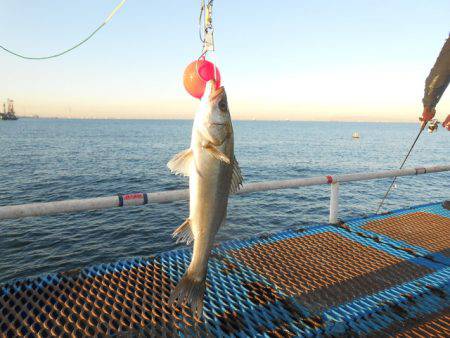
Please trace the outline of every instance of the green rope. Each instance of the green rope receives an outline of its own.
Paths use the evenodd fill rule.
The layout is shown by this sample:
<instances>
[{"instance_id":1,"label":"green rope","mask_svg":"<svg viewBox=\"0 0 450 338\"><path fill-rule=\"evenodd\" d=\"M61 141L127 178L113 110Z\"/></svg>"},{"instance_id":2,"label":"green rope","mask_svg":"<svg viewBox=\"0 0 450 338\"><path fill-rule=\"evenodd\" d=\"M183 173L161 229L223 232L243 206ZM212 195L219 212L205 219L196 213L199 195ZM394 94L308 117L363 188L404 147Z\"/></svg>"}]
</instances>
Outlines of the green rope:
<instances>
[{"instance_id":1,"label":"green rope","mask_svg":"<svg viewBox=\"0 0 450 338\"><path fill-rule=\"evenodd\" d=\"M61 56L75 49L80 46L86 42L100 30L105 24L106 23L103 23L86 38L74 46L70 48L59 53L47 56L39 57L32 57L20 54L16 52L12 51L1 45L0 46L1 49L13 55L23 59L32 60L42 60L54 58Z\"/></svg>"},{"instance_id":2,"label":"green rope","mask_svg":"<svg viewBox=\"0 0 450 338\"><path fill-rule=\"evenodd\" d=\"M89 40L102 28L107 24L118 10L127 0L122 0L120 4L114 8L114 9L103 23L94 30L93 32L80 42L70 48L58 53L52 55L40 57L32 57L21 54L13 51L7 48L0 44L0 48L6 52L23 59L32 60L42 60L54 58L61 56L77 48L85 43Z\"/></svg>"}]
</instances>

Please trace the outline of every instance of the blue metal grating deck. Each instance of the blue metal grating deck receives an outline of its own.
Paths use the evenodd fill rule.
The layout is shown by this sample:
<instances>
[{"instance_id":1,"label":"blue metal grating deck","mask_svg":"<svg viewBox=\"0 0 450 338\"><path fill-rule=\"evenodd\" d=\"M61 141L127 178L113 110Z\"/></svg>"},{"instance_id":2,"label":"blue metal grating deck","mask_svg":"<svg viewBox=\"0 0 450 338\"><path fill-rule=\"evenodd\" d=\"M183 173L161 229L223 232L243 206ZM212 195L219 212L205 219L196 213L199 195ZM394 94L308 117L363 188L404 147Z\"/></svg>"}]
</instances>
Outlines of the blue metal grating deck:
<instances>
[{"instance_id":1,"label":"blue metal grating deck","mask_svg":"<svg viewBox=\"0 0 450 338\"><path fill-rule=\"evenodd\" d=\"M434 203L407 209L403 209L383 215L376 216L351 220L342 224L343 228L347 228L361 235L364 235L402 250L408 251L414 255L427 257L441 262L447 265L450 265L450 249L448 244L450 241L450 229L448 223L450 216L450 210L443 207L442 203Z\"/></svg>"},{"instance_id":2,"label":"blue metal grating deck","mask_svg":"<svg viewBox=\"0 0 450 338\"><path fill-rule=\"evenodd\" d=\"M168 301L171 290L182 276L190 260L191 250L176 250L155 256L96 266L77 271L43 276L0 286L0 336L103 336L108 335L187 336L262 336L267 337L381 335L403 333L407 336L431 336L433 332L450 333L450 267L447 260L450 241L450 214L440 203L392 212L387 215L351 220L337 226L325 225L302 227L246 240L239 240L223 243L214 248L209 267L203 319L199 321L194 320L188 307L169 306ZM388 227L390 219L396 228L393 237L389 236L393 230ZM434 237L429 222L441 233ZM423 237L418 243L410 230L415 227L415 236ZM404 235L401 219L405 220Z\"/></svg>"}]
</instances>

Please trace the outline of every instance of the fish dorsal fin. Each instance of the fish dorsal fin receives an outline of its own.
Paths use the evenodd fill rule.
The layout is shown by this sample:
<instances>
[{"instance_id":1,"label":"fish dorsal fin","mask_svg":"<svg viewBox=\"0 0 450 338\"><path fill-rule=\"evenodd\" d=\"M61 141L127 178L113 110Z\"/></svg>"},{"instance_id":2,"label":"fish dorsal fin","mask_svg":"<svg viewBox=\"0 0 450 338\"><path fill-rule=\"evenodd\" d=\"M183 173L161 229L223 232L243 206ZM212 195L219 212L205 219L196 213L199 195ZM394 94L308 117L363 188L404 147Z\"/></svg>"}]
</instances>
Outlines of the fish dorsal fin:
<instances>
[{"instance_id":1,"label":"fish dorsal fin","mask_svg":"<svg viewBox=\"0 0 450 338\"><path fill-rule=\"evenodd\" d=\"M243 181L241 170L237 161L235 157L233 155L233 170L232 174L230 190L230 194L234 194L235 193L239 190L242 185Z\"/></svg>"},{"instance_id":2,"label":"fish dorsal fin","mask_svg":"<svg viewBox=\"0 0 450 338\"><path fill-rule=\"evenodd\" d=\"M177 154L168 162L167 166L171 171L173 173L179 175L189 176L190 174L191 165L192 161L194 161L193 153L192 149L187 149Z\"/></svg>"}]
</instances>

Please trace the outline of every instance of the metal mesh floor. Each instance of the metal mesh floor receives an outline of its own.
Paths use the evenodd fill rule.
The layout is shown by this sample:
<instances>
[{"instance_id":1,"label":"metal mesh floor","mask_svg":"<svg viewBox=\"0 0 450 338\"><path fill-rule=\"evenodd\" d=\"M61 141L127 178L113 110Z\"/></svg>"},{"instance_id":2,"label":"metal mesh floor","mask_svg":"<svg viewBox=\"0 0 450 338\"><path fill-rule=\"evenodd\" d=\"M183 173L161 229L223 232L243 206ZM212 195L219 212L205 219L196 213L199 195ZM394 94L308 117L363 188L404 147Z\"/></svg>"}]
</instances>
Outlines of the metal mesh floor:
<instances>
[{"instance_id":1,"label":"metal mesh floor","mask_svg":"<svg viewBox=\"0 0 450 338\"><path fill-rule=\"evenodd\" d=\"M432 252L438 252L442 250L446 250L450 241L450 225L447 217L422 211L412 213L368 222L363 228L364 229L388 236L394 239L404 241L411 245L420 246ZM419 228L417 224L421 225Z\"/></svg>"},{"instance_id":2,"label":"metal mesh floor","mask_svg":"<svg viewBox=\"0 0 450 338\"><path fill-rule=\"evenodd\" d=\"M390 214L352 220L336 226L326 225L293 228L282 232L250 239L223 243L214 248L209 267L203 319L198 321L194 320L188 307L169 306L168 301L171 290L182 276L190 260L191 250L180 250L163 253L159 255L92 267L79 271L48 275L33 279L23 280L0 286L0 336L104 336L109 335L144 336L254 336L277 337L334 335L338 336L369 335L379 336L397 334L408 337L448 336L450 328L450 270L447 253L450 246L450 212L437 203L394 212Z\"/></svg>"}]
</instances>

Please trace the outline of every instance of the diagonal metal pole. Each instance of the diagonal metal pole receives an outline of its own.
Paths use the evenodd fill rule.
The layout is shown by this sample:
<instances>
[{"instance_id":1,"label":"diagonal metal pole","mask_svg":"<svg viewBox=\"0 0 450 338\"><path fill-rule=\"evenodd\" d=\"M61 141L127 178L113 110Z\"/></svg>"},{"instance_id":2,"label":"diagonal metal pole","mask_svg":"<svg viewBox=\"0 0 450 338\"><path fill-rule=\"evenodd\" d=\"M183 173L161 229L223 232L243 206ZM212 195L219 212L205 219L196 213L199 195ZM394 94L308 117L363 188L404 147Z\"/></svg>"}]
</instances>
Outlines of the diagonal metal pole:
<instances>
[{"instance_id":1,"label":"diagonal metal pole","mask_svg":"<svg viewBox=\"0 0 450 338\"><path fill-rule=\"evenodd\" d=\"M426 123L422 123L420 130L413 143L408 152L401 165L399 169L402 169L412 151L420 136L423 131L424 130L427 123L425 122ZM377 209L376 214L378 214L380 210L384 203L384 202L393 186L394 185L397 178L397 176L395 176L392 181L389 187L381 201Z\"/></svg>"}]
</instances>

